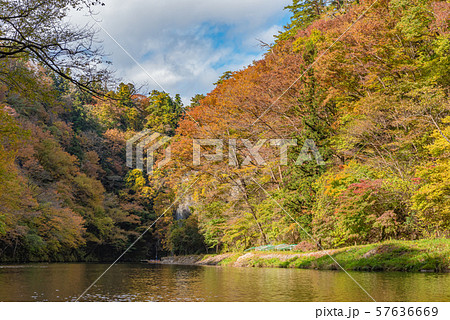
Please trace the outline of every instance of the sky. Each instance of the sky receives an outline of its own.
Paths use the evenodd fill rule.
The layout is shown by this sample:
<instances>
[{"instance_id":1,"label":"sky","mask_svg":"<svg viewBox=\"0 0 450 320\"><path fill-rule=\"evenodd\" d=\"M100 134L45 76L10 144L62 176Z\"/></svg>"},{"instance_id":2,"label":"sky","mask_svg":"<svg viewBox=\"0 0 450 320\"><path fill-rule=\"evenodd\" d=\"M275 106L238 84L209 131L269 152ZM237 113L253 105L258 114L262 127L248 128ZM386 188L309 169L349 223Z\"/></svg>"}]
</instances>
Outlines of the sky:
<instances>
[{"instance_id":1,"label":"sky","mask_svg":"<svg viewBox=\"0 0 450 320\"><path fill-rule=\"evenodd\" d=\"M151 89L163 90L173 95L179 92L185 104L197 93L206 94L214 88L213 84L227 70L235 71L243 68L261 57L265 50L258 40L268 43L273 43L273 36L289 21L289 13L282 9L292 1L290 0L117 0L104 0L105 6L95 8L97 13L94 17L98 24L84 12L71 12L70 23L81 25L89 23L99 30L98 36L103 42L104 51L108 54L107 59L111 61L115 76L125 83L130 82L141 88L142 93L147 94ZM130 54L131 58L123 49Z\"/></svg>"}]
</instances>

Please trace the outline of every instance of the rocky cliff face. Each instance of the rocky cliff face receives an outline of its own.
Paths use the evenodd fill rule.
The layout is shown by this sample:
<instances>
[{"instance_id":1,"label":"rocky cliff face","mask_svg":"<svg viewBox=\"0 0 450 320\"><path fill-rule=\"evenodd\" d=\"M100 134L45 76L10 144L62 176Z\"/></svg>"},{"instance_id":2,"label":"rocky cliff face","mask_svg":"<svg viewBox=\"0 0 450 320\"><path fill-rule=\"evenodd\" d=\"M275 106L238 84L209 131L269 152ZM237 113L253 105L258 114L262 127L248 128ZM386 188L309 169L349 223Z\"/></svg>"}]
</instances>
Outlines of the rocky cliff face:
<instances>
[{"instance_id":1,"label":"rocky cliff face","mask_svg":"<svg viewBox=\"0 0 450 320\"><path fill-rule=\"evenodd\" d=\"M174 213L174 219L177 220L187 219L192 213L190 207L194 206L194 204L195 204L190 195L186 195L180 202Z\"/></svg>"}]
</instances>

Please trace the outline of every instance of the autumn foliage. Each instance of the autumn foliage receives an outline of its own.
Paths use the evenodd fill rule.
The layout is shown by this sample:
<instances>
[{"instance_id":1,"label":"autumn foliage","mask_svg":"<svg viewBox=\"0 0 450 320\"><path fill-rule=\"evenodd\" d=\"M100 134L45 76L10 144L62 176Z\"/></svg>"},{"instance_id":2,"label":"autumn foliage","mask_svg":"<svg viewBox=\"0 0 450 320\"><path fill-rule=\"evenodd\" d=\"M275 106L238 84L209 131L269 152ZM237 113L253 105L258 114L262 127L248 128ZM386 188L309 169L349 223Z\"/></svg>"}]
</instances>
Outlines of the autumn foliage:
<instances>
[{"instance_id":1,"label":"autumn foliage","mask_svg":"<svg viewBox=\"0 0 450 320\"><path fill-rule=\"evenodd\" d=\"M310 9L320 5L319 1L294 2L289 8L294 14L293 21L261 60L240 71L234 72L194 107L179 124L177 141L174 146L178 157L177 171L198 181L193 188L197 200L196 215L210 245L229 250L237 250L260 244L295 243L313 238L326 247L381 241L392 238L409 239L431 236L449 236L449 211L448 149L450 145L448 132L449 100L449 4L444 1L420 1L380 0L361 17L372 1L360 1L347 7L337 2L318 8L310 19L304 19ZM207 161L193 168L191 138L247 139L253 144L262 139L298 139L298 147L289 147L289 165L283 166L277 161L278 151L266 144L258 150L267 163L262 167L254 161L244 167L240 165L248 154L243 146L238 146L238 166L232 166L226 161L212 163ZM311 161L299 166L293 165L305 139L314 139L327 165L322 167ZM225 141L225 155L230 147ZM212 153L211 149L205 148L203 153Z\"/></svg>"},{"instance_id":2,"label":"autumn foliage","mask_svg":"<svg viewBox=\"0 0 450 320\"><path fill-rule=\"evenodd\" d=\"M133 85L123 83L100 98L79 90L63 78L23 57L16 60L2 57L0 64L0 261L45 260L113 260L148 227L153 227L124 258L129 259L152 258L171 253L179 254L241 250L264 244L299 244L298 249L303 251L396 239L413 239L450 236L450 76L450 4L446 1L418 0L379 0L372 7L372 1L309 1L294 1L288 8L292 13L292 19L261 59L241 70L225 73L210 93L194 97L190 106L182 106L180 96L154 90L146 95L139 94ZM171 137L172 160L166 167L155 166L152 175L125 166L125 141L145 128ZM203 155L215 153L213 146L202 146L200 164L193 164L193 139L221 139L225 156L222 160L208 161ZM306 140L315 142L325 165L311 156L296 164ZM287 147L287 163L280 163L280 145L270 144L271 139L290 139L298 142ZM189 208L190 217L177 217L177 207L180 203ZM248 150L255 146L264 163L259 162Z\"/></svg>"}]
</instances>

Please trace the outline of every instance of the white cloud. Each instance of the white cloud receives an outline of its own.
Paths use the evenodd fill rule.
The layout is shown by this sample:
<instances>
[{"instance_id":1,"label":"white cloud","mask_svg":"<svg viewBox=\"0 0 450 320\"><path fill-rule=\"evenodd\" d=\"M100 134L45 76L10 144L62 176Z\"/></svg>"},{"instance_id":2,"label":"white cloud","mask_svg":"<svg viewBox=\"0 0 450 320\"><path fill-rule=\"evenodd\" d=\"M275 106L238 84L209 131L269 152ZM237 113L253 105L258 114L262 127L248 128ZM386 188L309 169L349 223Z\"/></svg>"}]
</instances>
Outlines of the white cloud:
<instances>
[{"instance_id":1,"label":"white cloud","mask_svg":"<svg viewBox=\"0 0 450 320\"><path fill-rule=\"evenodd\" d=\"M282 10L291 0L229 0L225 1L213 0L130 0L126 1L112 0L104 0L106 5L98 9L99 13L95 17L104 29L126 49L147 71L159 83L171 94L180 93L185 99L197 93L205 93L212 89L212 84L225 70L233 70L241 68L260 56L264 50L258 47L257 38L269 43L274 41L272 35L282 28L278 24L287 13ZM151 89L160 89L103 31L99 35L104 41L103 45L119 76L124 80L139 83L147 82ZM93 20L89 17L83 17L78 13L74 13L71 19L73 23L83 24Z\"/></svg>"},{"instance_id":2,"label":"white cloud","mask_svg":"<svg viewBox=\"0 0 450 320\"><path fill-rule=\"evenodd\" d=\"M261 32L256 35L256 39L259 40L263 41L265 43L269 44L274 43L275 39L275 37L278 33L280 31L283 29L283 26L277 25L272 25L272 26L265 30Z\"/></svg>"}]
</instances>

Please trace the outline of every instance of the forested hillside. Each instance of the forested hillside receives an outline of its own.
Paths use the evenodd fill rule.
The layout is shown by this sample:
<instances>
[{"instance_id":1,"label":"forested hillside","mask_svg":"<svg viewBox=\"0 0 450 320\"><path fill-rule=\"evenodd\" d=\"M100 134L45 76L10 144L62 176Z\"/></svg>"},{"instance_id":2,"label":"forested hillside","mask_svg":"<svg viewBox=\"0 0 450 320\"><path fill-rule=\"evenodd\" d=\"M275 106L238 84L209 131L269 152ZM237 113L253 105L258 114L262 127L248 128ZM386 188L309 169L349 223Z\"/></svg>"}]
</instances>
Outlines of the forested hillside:
<instances>
[{"instance_id":1,"label":"forested hillside","mask_svg":"<svg viewBox=\"0 0 450 320\"><path fill-rule=\"evenodd\" d=\"M103 100L98 100L71 89L60 79L49 77L43 69L33 75L35 82L47 95L34 98L6 87L1 88L5 97L2 103L1 120L2 154L0 182L1 212L1 255L3 259L22 260L43 260L114 259L142 231L144 226L154 220L153 199L150 194L137 194L129 182L135 178L125 166L125 142L136 130L151 122L170 125L180 114L175 106L172 111L167 108L169 104L176 105L167 93L154 92L148 97L133 95L131 85L122 85ZM144 256L156 253L157 240L150 237L142 240L136 249ZM163 113L167 120L156 121L158 111Z\"/></svg>"},{"instance_id":2,"label":"forested hillside","mask_svg":"<svg viewBox=\"0 0 450 320\"><path fill-rule=\"evenodd\" d=\"M85 71L54 67L34 51L32 45L21 47L7 36L8 28L0 31L0 261L37 261L114 260L189 187L181 202L189 202L191 214L187 219L175 220L174 210L169 210L123 258L137 260L175 253L184 254L211 251L239 251L256 245L285 243L317 246L313 238L326 248L396 239L448 238L450 234L450 3L446 1L416 0L379 0L372 6L373 0L345 1L295 0L288 8L292 14L291 20L260 60L242 70L226 73L209 94L193 97L191 106L183 106L179 96L155 90L142 96L131 83L114 86L108 77L86 81ZM168 165L154 168L153 174L126 167L125 142L144 128L171 136L172 160ZM230 165L229 159L193 165L193 139L223 139L225 155L233 148L228 141L237 141L237 165ZM296 139L298 145L287 148L288 164L279 163L280 148L263 143L258 152L266 162L263 166L252 158L247 165L244 160L248 154L242 139L254 145L263 139ZM324 161L324 165L311 158L295 164L306 139L314 141ZM83 1L49 1L47 5L63 2L67 5Z\"/></svg>"},{"instance_id":3,"label":"forested hillside","mask_svg":"<svg viewBox=\"0 0 450 320\"><path fill-rule=\"evenodd\" d=\"M311 241L296 221L326 248L374 242L390 239L417 239L425 237L448 237L450 224L450 157L449 50L449 3L445 1L427 1L379 0L360 18L373 1L333 1L325 7L325 1L295 1L289 8L293 14L292 21L263 58L250 66L229 76L180 122L175 147L180 165L173 169L176 173L191 174L190 181L201 177L193 187L198 204L195 211L207 244L227 250L238 250L261 244L298 243L303 240ZM226 147L228 139L249 139L253 145L260 139L297 139L298 147L288 147L288 166L279 165L279 150L266 143L259 150L267 165L258 166L254 160L247 166L241 165L247 154L241 143L242 153L238 155L238 166L230 166L227 160L212 164L206 161L196 168L191 167L192 144L190 138L222 138ZM314 158L299 165L294 164L306 139L314 140L326 164L318 165Z\"/></svg>"}]
</instances>

